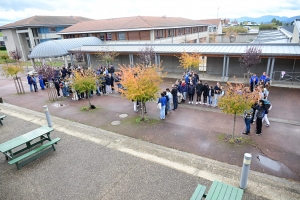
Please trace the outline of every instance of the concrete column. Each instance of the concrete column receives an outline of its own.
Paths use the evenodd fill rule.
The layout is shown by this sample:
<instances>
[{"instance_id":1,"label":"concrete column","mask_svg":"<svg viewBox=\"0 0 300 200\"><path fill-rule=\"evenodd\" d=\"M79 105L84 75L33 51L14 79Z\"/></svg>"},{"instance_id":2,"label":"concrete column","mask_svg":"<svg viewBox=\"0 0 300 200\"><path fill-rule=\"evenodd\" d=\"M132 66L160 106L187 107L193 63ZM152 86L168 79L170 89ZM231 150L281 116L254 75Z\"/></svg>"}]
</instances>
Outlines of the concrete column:
<instances>
[{"instance_id":1,"label":"concrete column","mask_svg":"<svg viewBox=\"0 0 300 200\"><path fill-rule=\"evenodd\" d=\"M154 30L150 30L150 43L154 43L155 39L155 31Z\"/></svg>"},{"instance_id":2,"label":"concrete column","mask_svg":"<svg viewBox=\"0 0 300 200\"><path fill-rule=\"evenodd\" d=\"M226 55L224 55L223 64L222 77L222 82L224 82L225 69L226 65Z\"/></svg>"},{"instance_id":3,"label":"concrete column","mask_svg":"<svg viewBox=\"0 0 300 200\"><path fill-rule=\"evenodd\" d=\"M45 65L46 63L46 61L44 57L42 60L42 64Z\"/></svg>"},{"instance_id":4,"label":"concrete column","mask_svg":"<svg viewBox=\"0 0 300 200\"><path fill-rule=\"evenodd\" d=\"M130 66L133 67L134 65L133 59L133 55L131 54L129 54L129 58Z\"/></svg>"},{"instance_id":5,"label":"concrete column","mask_svg":"<svg viewBox=\"0 0 300 200\"><path fill-rule=\"evenodd\" d=\"M226 70L226 76L228 79L228 75L229 65L229 61L230 57L228 56L227 55L227 59Z\"/></svg>"},{"instance_id":6,"label":"concrete column","mask_svg":"<svg viewBox=\"0 0 300 200\"><path fill-rule=\"evenodd\" d=\"M270 82L272 83L273 78L273 74L274 66L275 58L272 58L272 61L270 75Z\"/></svg>"},{"instance_id":7,"label":"concrete column","mask_svg":"<svg viewBox=\"0 0 300 200\"><path fill-rule=\"evenodd\" d=\"M88 53L86 54L87 58L87 68L91 67L90 54Z\"/></svg>"},{"instance_id":8,"label":"concrete column","mask_svg":"<svg viewBox=\"0 0 300 200\"><path fill-rule=\"evenodd\" d=\"M155 65L158 66L157 58L157 54L155 54Z\"/></svg>"},{"instance_id":9,"label":"concrete column","mask_svg":"<svg viewBox=\"0 0 300 200\"><path fill-rule=\"evenodd\" d=\"M22 57L23 61L26 61L25 55L24 51L25 52L23 49L23 41L20 40L20 38L19 33L16 33L20 47L19 45L19 49L20 49L22 53Z\"/></svg>"},{"instance_id":10,"label":"concrete column","mask_svg":"<svg viewBox=\"0 0 300 200\"><path fill-rule=\"evenodd\" d=\"M71 65L74 66L74 62L73 55L71 52L70 56L71 60Z\"/></svg>"},{"instance_id":11,"label":"concrete column","mask_svg":"<svg viewBox=\"0 0 300 200\"><path fill-rule=\"evenodd\" d=\"M28 33L31 46L31 51L35 46L35 44L32 30L31 28L28 28Z\"/></svg>"},{"instance_id":12,"label":"concrete column","mask_svg":"<svg viewBox=\"0 0 300 200\"><path fill-rule=\"evenodd\" d=\"M67 57L65 55L64 57L65 67L68 67Z\"/></svg>"},{"instance_id":13,"label":"concrete column","mask_svg":"<svg viewBox=\"0 0 300 200\"><path fill-rule=\"evenodd\" d=\"M32 57L31 62L32 66L35 66L35 62L33 58Z\"/></svg>"},{"instance_id":14,"label":"concrete column","mask_svg":"<svg viewBox=\"0 0 300 200\"><path fill-rule=\"evenodd\" d=\"M270 62L271 58L268 58L267 69L266 70L266 74L270 76L269 71L270 66Z\"/></svg>"},{"instance_id":15,"label":"concrete column","mask_svg":"<svg viewBox=\"0 0 300 200\"><path fill-rule=\"evenodd\" d=\"M160 66L160 54L157 54L157 58L158 66Z\"/></svg>"}]
</instances>

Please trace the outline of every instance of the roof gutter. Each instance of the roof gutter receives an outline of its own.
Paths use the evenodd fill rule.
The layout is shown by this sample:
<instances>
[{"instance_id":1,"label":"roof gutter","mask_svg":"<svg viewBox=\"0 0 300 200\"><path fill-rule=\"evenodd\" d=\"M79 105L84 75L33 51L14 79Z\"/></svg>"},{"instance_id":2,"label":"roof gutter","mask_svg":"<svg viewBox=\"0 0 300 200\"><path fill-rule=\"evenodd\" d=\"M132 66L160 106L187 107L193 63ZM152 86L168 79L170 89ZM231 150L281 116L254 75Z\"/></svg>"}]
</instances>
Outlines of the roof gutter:
<instances>
[{"instance_id":1,"label":"roof gutter","mask_svg":"<svg viewBox=\"0 0 300 200\"><path fill-rule=\"evenodd\" d=\"M183 26L165 27L157 27L145 28L127 29L117 29L101 30L83 31L64 32L60 32L56 33L59 35L70 34L75 34L92 33L110 32L118 32L133 31L150 30L158 30L167 29L184 28L193 27L204 26L208 26L208 24L200 24L198 25Z\"/></svg>"}]
</instances>

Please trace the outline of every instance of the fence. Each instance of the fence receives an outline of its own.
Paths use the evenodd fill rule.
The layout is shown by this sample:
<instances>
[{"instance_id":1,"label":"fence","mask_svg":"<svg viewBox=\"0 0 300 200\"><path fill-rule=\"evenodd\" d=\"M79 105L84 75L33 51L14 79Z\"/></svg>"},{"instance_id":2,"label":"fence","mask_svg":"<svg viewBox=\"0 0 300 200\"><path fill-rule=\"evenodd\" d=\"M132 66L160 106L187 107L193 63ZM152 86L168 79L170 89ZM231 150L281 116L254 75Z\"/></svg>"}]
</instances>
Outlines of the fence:
<instances>
[{"instance_id":1,"label":"fence","mask_svg":"<svg viewBox=\"0 0 300 200\"><path fill-rule=\"evenodd\" d=\"M271 80L282 82L284 82L289 81L293 83L294 82L300 82L300 72L294 72L278 71L274 71L272 75Z\"/></svg>"}]
</instances>

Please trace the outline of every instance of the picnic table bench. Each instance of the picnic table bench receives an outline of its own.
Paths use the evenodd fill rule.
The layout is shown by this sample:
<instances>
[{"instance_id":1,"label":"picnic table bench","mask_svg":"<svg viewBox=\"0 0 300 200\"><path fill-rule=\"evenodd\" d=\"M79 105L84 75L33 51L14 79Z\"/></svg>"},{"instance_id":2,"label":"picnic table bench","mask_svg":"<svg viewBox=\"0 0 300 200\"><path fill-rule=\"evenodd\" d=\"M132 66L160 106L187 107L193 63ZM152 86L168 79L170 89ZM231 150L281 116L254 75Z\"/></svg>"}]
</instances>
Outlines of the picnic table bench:
<instances>
[{"instance_id":1,"label":"picnic table bench","mask_svg":"<svg viewBox=\"0 0 300 200\"><path fill-rule=\"evenodd\" d=\"M0 125L3 125L2 121L6 116L7 115L3 115L1 116L0 117Z\"/></svg>"},{"instance_id":2,"label":"picnic table bench","mask_svg":"<svg viewBox=\"0 0 300 200\"><path fill-rule=\"evenodd\" d=\"M205 194L206 187L199 184L196 188L194 192L192 198L191 196L190 200L200 200L203 198L205 198L205 200L240 200L242 199L243 191L242 189L234 187L230 185L215 180L211 186L207 194Z\"/></svg>"},{"instance_id":3,"label":"picnic table bench","mask_svg":"<svg viewBox=\"0 0 300 200\"><path fill-rule=\"evenodd\" d=\"M17 137L10 140L1 144L0 145L0 152L2 152L5 156L7 161L9 159L11 160L7 162L11 165L15 163L18 169L19 169L24 165L33 160L37 159L37 158L53 149L55 152L55 149L54 144L58 144L56 143L62 139L58 138L51 140L50 135L50 134L54 129L50 127L44 126L39 128ZM18 157L16 156L19 154L25 151L28 150L32 150ZM39 144L43 144L35 149L31 149L34 147ZM43 145L44 141L49 141L46 143L44 144ZM52 147L53 148L48 148L48 147ZM33 140L37 139L37 141Z\"/></svg>"}]
</instances>

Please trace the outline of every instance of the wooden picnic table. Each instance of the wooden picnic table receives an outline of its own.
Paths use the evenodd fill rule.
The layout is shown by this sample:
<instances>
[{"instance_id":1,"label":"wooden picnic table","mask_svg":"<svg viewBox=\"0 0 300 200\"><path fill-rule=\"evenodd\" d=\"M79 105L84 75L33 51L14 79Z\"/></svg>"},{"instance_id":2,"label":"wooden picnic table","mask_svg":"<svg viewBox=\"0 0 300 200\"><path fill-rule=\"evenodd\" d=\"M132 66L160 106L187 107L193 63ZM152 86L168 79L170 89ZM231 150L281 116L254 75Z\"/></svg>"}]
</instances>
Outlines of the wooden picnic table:
<instances>
[{"instance_id":1,"label":"wooden picnic table","mask_svg":"<svg viewBox=\"0 0 300 200\"><path fill-rule=\"evenodd\" d=\"M56 144L60 139L61 138L57 138L51 141L50 134L54 129L50 127L44 126L39 128L22 135L1 144L0 145L0 152L1 152L6 156L6 160L11 159L8 163L11 164L16 164L19 170L21 166L22 166L30 161L39 157L38 155L32 158L27 160L26 162L20 163L20 161L29 157L43 150L52 145L53 150L55 151L54 143ZM38 144L42 144L42 145L35 149L20 156L21 157L15 157L19 154L27 150L31 149ZM43 144L43 142L48 140L49 142L45 144ZM35 142L32 141L35 140Z\"/></svg>"},{"instance_id":2,"label":"wooden picnic table","mask_svg":"<svg viewBox=\"0 0 300 200\"><path fill-rule=\"evenodd\" d=\"M223 183L219 181L215 180L211 186L207 194L205 194L206 188L207 187L200 184L199 183L195 190L190 200L200 200L204 198L206 199L204 200L240 200L242 199L243 191L242 189L234 187L230 185Z\"/></svg>"}]
</instances>

